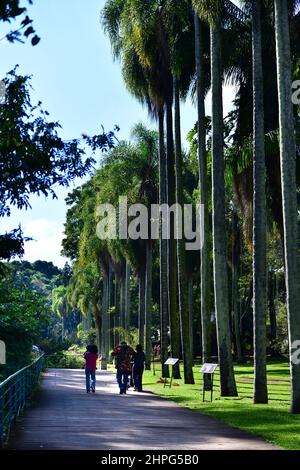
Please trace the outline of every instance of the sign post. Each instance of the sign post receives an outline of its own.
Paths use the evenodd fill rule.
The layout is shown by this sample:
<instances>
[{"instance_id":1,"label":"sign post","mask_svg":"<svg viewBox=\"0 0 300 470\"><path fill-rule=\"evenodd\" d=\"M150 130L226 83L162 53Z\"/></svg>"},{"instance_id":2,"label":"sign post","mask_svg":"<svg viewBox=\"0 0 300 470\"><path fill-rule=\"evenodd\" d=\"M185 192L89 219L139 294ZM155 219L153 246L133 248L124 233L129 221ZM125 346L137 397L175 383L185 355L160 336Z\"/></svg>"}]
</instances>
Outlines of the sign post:
<instances>
[{"instance_id":1,"label":"sign post","mask_svg":"<svg viewBox=\"0 0 300 470\"><path fill-rule=\"evenodd\" d=\"M165 361L165 365L171 365L172 368L171 377L169 388L171 388L172 384L173 374L173 366L180 360L177 358L169 358ZM168 379L165 379L164 385L164 389L166 385L166 380Z\"/></svg>"},{"instance_id":2,"label":"sign post","mask_svg":"<svg viewBox=\"0 0 300 470\"><path fill-rule=\"evenodd\" d=\"M210 363L205 363L200 370L202 372L203 376L203 398L202 400L204 403L205 399L205 393L206 391L211 392L211 400L210 400L212 403L213 391L213 383L214 373L216 369L218 366L218 364Z\"/></svg>"}]
</instances>

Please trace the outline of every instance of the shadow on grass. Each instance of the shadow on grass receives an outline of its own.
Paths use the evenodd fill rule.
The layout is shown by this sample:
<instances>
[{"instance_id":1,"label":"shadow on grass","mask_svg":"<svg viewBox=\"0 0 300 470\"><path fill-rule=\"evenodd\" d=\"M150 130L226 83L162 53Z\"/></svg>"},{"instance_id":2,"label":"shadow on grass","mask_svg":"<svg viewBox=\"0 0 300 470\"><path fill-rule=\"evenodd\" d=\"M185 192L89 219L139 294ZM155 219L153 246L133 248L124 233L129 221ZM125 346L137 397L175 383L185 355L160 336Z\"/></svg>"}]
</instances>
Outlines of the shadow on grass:
<instances>
[{"instance_id":1,"label":"shadow on grass","mask_svg":"<svg viewBox=\"0 0 300 470\"><path fill-rule=\"evenodd\" d=\"M255 405L247 397L227 398L214 398L213 402L202 402L202 398L199 397L199 403L195 402L195 397L167 394L163 394L164 397L177 403L188 407L196 412L200 412L216 419L233 427L239 428L255 434L272 443L285 449L296 450L300 449L300 415L293 415L288 412L288 402L281 401L280 408L270 405Z\"/></svg>"}]
</instances>

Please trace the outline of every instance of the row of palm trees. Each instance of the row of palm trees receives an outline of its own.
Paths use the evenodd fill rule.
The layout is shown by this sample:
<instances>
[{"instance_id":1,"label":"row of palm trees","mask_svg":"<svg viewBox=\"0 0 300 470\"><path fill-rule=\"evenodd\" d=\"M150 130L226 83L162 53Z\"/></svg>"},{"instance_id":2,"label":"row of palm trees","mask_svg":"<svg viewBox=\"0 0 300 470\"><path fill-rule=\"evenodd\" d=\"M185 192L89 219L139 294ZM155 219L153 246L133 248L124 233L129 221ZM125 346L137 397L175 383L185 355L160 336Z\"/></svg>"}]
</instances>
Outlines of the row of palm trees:
<instances>
[{"instance_id":1,"label":"row of palm trees","mask_svg":"<svg viewBox=\"0 0 300 470\"><path fill-rule=\"evenodd\" d=\"M152 356L152 291L153 253L154 245L151 239L143 240L115 239L99 240L94 227L101 218L98 213L99 205L108 203L118 208L120 198L126 195L128 199L128 206L137 203L142 203L148 207L157 202L157 183L158 141L156 132L146 129L143 125L139 124L134 127L132 134L133 142L120 142L105 158L102 166L88 183L71 194L67 200L69 207L65 229L65 238L63 242L63 254L74 261L73 275L67 290L67 296L70 304L75 307L79 307L83 314L93 310L100 345L103 356L109 358L112 347L129 328L133 327L134 322L131 305L131 280L136 276L138 284L138 341L146 347L147 367L149 369ZM117 213L118 220L123 217L122 207Z\"/></svg>"},{"instance_id":2,"label":"row of palm trees","mask_svg":"<svg viewBox=\"0 0 300 470\"><path fill-rule=\"evenodd\" d=\"M203 360L210 360L209 321L210 315L209 294L209 235L207 175L207 149L205 119L205 95L210 86L212 93L212 137L211 150L212 172L212 207L214 298L217 323L218 347L221 377L221 394L232 396L237 394L234 378L230 336L225 222L224 155L222 89L224 73L231 73L224 66L226 33L233 27L241 28L248 23L252 26L253 121L253 267L255 371L254 401L261 404L267 402L266 353L266 175L265 152L264 80L263 59L262 18L274 13L279 111L280 159L282 194L282 206L289 334L291 353L296 340L300 339L299 290L297 219L294 120L291 98L291 56L289 22L296 11L298 2L285 0L266 1L256 0L242 2L241 9L228 0L183 0L175 2L171 0L107 0L102 15L102 22L111 42L114 55L121 62L124 79L129 91L149 108L149 112L157 118L159 124L160 146L159 156L160 203L182 201L180 121L180 97L185 98L194 75L198 108L198 150L200 193L200 201L205 207L202 222L204 229L204 241L201 251L201 311ZM167 357L165 333L170 323L172 355L177 355L179 350L179 321L181 325L181 342L183 349L185 383L193 383L192 361L186 314L185 254L179 241L176 251L174 238L166 242L160 237L160 256L162 361ZM300 366L291 362L292 396L292 412L300 412ZM173 123L173 111L175 115L175 127Z\"/></svg>"}]
</instances>

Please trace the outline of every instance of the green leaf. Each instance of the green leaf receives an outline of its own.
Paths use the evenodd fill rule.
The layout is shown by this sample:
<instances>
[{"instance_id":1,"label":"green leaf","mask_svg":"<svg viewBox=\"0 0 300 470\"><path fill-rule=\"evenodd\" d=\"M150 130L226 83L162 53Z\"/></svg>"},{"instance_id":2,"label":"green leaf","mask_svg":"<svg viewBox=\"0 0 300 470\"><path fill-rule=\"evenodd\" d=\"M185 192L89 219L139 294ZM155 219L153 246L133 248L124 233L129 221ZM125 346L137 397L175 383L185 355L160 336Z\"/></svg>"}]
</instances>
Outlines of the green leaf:
<instances>
[{"instance_id":1,"label":"green leaf","mask_svg":"<svg viewBox=\"0 0 300 470\"><path fill-rule=\"evenodd\" d=\"M31 41L32 45L32 46L36 46L40 41L40 39L36 34L32 39Z\"/></svg>"}]
</instances>

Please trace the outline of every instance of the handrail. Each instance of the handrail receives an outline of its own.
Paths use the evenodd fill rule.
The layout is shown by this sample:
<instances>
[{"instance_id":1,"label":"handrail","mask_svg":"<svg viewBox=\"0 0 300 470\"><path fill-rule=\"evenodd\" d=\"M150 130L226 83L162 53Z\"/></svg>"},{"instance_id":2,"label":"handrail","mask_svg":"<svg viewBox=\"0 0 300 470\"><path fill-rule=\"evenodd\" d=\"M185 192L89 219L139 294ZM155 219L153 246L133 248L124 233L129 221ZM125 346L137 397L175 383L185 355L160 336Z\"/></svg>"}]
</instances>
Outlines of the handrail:
<instances>
[{"instance_id":1,"label":"handrail","mask_svg":"<svg viewBox=\"0 0 300 470\"><path fill-rule=\"evenodd\" d=\"M40 360L41 356L40 357L36 359L30 364L19 370L13 374L11 375L6 379L2 382L0 384L0 388L5 385L11 380L16 377L16 376L32 366L34 363Z\"/></svg>"},{"instance_id":2,"label":"handrail","mask_svg":"<svg viewBox=\"0 0 300 470\"><path fill-rule=\"evenodd\" d=\"M43 354L30 364L10 376L2 382L0 384L0 448L8 440L11 427L16 421L18 416L20 415L38 383L40 375L44 362L45 354Z\"/></svg>"}]
</instances>

